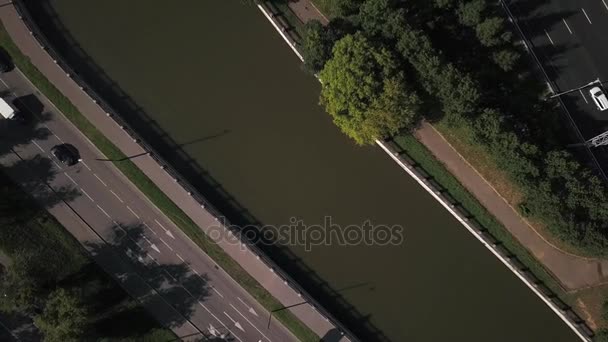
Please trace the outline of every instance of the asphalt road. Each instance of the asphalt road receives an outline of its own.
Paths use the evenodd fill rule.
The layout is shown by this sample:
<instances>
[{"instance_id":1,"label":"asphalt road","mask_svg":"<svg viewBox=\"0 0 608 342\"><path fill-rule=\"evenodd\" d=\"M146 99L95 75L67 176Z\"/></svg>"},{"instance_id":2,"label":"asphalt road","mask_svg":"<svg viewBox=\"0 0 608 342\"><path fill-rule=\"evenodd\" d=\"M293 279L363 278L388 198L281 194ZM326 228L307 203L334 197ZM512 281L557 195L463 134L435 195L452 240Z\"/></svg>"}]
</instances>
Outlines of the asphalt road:
<instances>
[{"instance_id":1,"label":"asphalt road","mask_svg":"<svg viewBox=\"0 0 608 342\"><path fill-rule=\"evenodd\" d=\"M18 70L1 75L0 93L4 97L27 110L30 123L23 126L9 120L0 119L0 162L9 174L45 205L92 254L97 262L122 283L124 288L143 303L164 324L170 327L182 337L201 338L201 333L236 341L290 341L296 339L289 331L275 320L267 327L269 313L264 309L161 213L69 122L31 85ZM61 143L69 143L78 148L82 161L73 166L61 165L50 153L51 147Z\"/></svg>"},{"instance_id":2,"label":"asphalt road","mask_svg":"<svg viewBox=\"0 0 608 342\"><path fill-rule=\"evenodd\" d=\"M532 44L547 73L557 86L556 91L565 91L585 85L599 78L606 85L608 81L608 0L554 0L536 1L512 0L507 2L514 15L518 18L521 28ZM562 97L585 140L589 139L608 130L608 111L602 112L598 110L590 97L589 88L586 88Z\"/></svg>"}]
</instances>

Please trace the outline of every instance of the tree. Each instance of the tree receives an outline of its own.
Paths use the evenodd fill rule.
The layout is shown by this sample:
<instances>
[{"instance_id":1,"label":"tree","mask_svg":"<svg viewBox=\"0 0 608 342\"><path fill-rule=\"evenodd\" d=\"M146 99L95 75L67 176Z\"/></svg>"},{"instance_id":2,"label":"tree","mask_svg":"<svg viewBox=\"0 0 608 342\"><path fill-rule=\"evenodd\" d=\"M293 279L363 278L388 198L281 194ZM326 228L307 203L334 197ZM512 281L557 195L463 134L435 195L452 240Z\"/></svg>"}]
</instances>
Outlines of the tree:
<instances>
[{"instance_id":1,"label":"tree","mask_svg":"<svg viewBox=\"0 0 608 342\"><path fill-rule=\"evenodd\" d=\"M353 35L347 35L336 43L332 51L333 55L319 74L322 84L320 101L342 131L359 144L371 144L377 139L395 134L403 128L412 125L417 117L417 112L420 102L417 95L407 87L403 73L399 71L395 58L388 50L373 46L362 34L358 33Z\"/></svg>"},{"instance_id":2,"label":"tree","mask_svg":"<svg viewBox=\"0 0 608 342\"><path fill-rule=\"evenodd\" d=\"M493 17L486 19L482 22L476 27L476 33L478 38L482 45L490 47L498 45L504 39L501 34L504 30L504 20L499 17Z\"/></svg>"},{"instance_id":3,"label":"tree","mask_svg":"<svg viewBox=\"0 0 608 342\"><path fill-rule=\"evenodd\" d=\"M87 319L87 314L85 309L78 298L73 294L60 287L50 295L46 303L43 313L34 319L35 324L43 333L47 342L76 341L83 334Z\"/></svg>"},{"instance_id":4,"label":"tree","mask_svg":"<svg viewBox=\"0 0 608 342\"><path fill-rule=\"evenodd\" d=\"M492 54L492 58L495 63L504 71L508 71L512 70L520 56L517 52L511 49L502 49Z\"/></svg>"},{"instance_id":5,"label":"tree","mask_svg":"<svg viewBox=\"0 0 608 342\"><path fill-rule=\"evenodd\" d=\"M594 342L608 342L608 330L606 329L600 329L596 334L593 339Z\"/></svg>"},{"instance_id":6,"label":"tree","mask_svg":"<svg viewBox=\"0 0 608 342\"><path fill-rule=\"evenodd\" d=\"M359 7L364 0L331 0L331 6L330 10L332 16L343 17L349 16L357 13Z\"/></svg>"},{"instance_id":7,"label":"tree","mask_svg":"<svg viewBox=\"0 0 608 342\"><path fill-rule=\"evenodd\" d=\"M28 266L33 262L31 256L19 251L13 255L11 264L0 279L0 296L2 299L0 302L0 309L9 312L29 312L39 304L39 298L42 291L38 281L32 274Z\"/></svg>"},{"instance_id":8,"label":"tree","mask_svg":"<svg viewBox=\"0 0 608 342\"><path fill-rule=\"evenodd\" d=\"M482 15L486 8L486 0L473 0L460 4L457 13L459 21L464 25L472 27L476 26L481 23L481 19Z\"/></svg>"},{"instance_id":9,"label":"tree","mask_svg":"<svg viewBox=\"0 0 608 342\"><path fill-rule=\"evenodd\" d=\"M320 22L316 20L308 21L302 30L302 55L307 69L314 73L316 73L322 69L326 61L330 58L333 42L328 41L325 28L323 26Z\"/></svg>"}]
</instances>

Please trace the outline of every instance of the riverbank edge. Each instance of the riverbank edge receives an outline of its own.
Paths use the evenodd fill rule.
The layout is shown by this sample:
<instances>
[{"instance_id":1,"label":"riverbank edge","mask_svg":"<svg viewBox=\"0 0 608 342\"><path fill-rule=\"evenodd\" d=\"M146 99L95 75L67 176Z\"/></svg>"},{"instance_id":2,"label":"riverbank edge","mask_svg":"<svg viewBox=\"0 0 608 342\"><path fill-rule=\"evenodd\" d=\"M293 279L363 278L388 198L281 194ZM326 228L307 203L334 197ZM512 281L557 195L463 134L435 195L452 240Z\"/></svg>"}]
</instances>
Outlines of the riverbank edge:
<instances>
[{"instance_id":1,"label":"riverbank edge","mask_svg":"<svg viewBox=\"0 0 608 342\"><path fill-rule=\"evenodd\" d=\"M376 141L382 150L386 153L430 194L514 274L525 284L584 341L590 341L595 334L587 324L557 293L566 294L565 290L550 272L499 222L485 208L439 161L419 140L412 136L399 135L385 141ZM302 62L305 61L298 49L298 24L283 17L284 8L280 8L270 1L257 4L261 11ZM420 156L416 158L412 157L411 150L415 150L427 163L419 163ZM480 216L487 216L480 220L475 218L474 211ZM451 178L446 183L438 180L447 177ZM493 222L483 226L480 221ZM463 197L469 197L466 202L458 199ZM494 235L499 235L502 239L497 239Z\"/></svg>"},{"instance_id":2,"label":"riverbank edge","mask_svg":"<svg viewBox=\"0 0 608 342\"><path fill-rule=\"evenodd\" d=\"M113 163L145 196L195 243L202 251L208 255L257 301L277 319L301 341L319 341L320 337L289 310L273 311L285 307L274 296L209 237L166 195L134 164L81 113L30 61L18 48L2 24L0 24L0 35L7 38L3 43L17 66L36 87L59 108L62 114L71 122L109 159L123 161ZM327 321L332 323L345 336L352 341L359 341L333 317L270 259L247 241L243 241L261 261L287 285L296 291L317 312ZM21 19L30 30L30 34L37 40L40 47L48 53L52 51L50 45L40 40L43 34L35 33L38 27L32 27L33 21L26 22L22 6L18 1L12 1ZM159 163L159 167L165 170L191 196L195 195L194 190L175 172L171 170L167 164ZM121 126L129 134L134 137L135 142L143 144L126 125L117 121L117 125ZM203 199L201 207L213 213L214 207ZM100 103L88 91L92 90L81 87L95 103ZM74 80L76 75L65 72ZM65 66L60 64L58 59L55 59L58 65ZM218 212L216 216L224 219Z\"/></svg>"}]
</instances>

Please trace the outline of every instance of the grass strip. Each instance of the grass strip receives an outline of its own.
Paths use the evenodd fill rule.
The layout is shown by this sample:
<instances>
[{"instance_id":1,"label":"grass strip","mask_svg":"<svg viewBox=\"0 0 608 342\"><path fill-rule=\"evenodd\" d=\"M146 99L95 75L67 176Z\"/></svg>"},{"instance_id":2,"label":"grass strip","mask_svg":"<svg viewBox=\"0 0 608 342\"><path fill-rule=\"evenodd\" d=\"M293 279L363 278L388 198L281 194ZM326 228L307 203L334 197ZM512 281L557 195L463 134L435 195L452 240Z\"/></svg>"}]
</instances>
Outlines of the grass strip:
<instances>
[{"instance_id":1,"label":"grass strip","mask_svg":"<svg viewBox=\"0 0 608 342\"><path fill-rule=\"evenodd\" d=\"M284 307L281 303L276 299L217 245L134 164L108 139L78 111L76 107L45 77L17 47L2 24L0 30L0 45L4 47L11 56L15 64L44 95L109 159L123 161L113 161L114 165L143 193L192 240L262 305L269 311ZM318 341L319 337L288 310L281 310L272 315L282 323L298 338L302 341Z\"/></svg>"}]
</instances>

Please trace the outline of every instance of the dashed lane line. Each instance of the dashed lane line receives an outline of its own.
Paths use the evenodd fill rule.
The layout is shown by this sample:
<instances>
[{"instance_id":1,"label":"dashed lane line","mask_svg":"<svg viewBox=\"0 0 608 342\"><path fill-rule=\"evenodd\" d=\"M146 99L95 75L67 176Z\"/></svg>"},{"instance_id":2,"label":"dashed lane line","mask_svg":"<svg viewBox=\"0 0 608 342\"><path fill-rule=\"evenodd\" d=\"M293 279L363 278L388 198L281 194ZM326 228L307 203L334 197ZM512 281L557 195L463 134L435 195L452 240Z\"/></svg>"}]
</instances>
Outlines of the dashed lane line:
<instances>
[{"instance_id":1,"label":"dashed lane line","mask_svg":"<svg viewBox=\"0 0 608 342\"><path fill-rule=\"evenodd\" d=\"M31 140L34 145L38 147L38 149L40 149L44 154L45 152L45 151L36 141L32 139L33 140Z\"/></svg>"},{"instance_id":2,"label":"dashed lane line","mask_svg":"<svg viewBox=\"0 0 608 342\"><path fill-rule=\"evenodd\" d=\"M91 169L85 162L81 160L80 162L90 171L91 171Z\"/></svg>"},{"instance_id":3,"label":"dashed lane line","mask_svg":"<svg viewBox=\"0 0 608 342\"><path fill-rule=\"evenodd\" d=\"M230 306L242 317L256 330L267 340L271 342L271 340L261 331L248 319L232 304L230 302Z\"/></svg>"},{"instance_id":4,"label":"dashed lane line","mask_svg":"<svg viewBox=\"0 0 608 342\"><path fill-rule=\"evenodd\" d=\"M592 24L592 20L591 22L590 18L584 8L581 8L583 13L587 19L590 24Z\"/></svg>"},{"instance_id":5,"label":"dashed lane line","mask_svg":"<svg viewBox=\"0 0 608 342\"><path fill-rule=\"evenodd\" d=\"M161 242L165 245L172 251L173 251L173 248L168 244L161 238L159 238Z\"/></svg>"},{"instance_id":6,"label":"dashed lane line","mask_svg":"<svg viewBox=\"0 0 608 342\"><path fill-rule=\"evenodd\" d=\"M124 203L124 201L112 190L109 191L122 203Z\"/></svg>"},{"instance_id":7,"label":"dashed lane line","mask_svg":"<svg viewBox=\"0 0 608 342\"><path fill-rule=\"evenodd\" d=\"M129 211L138 219L140 219L140 216L133 210L127 205L128 206L126 206Z\"/></svg>"},{"instance_id":8,"label":"dashed lane line","mask_svg":"<svg viewBox=\"0 0 608 342\"><path fill-rule=\"evenodd\" d=\"M53 162L60 171L62 168L60 164L59 164L54 160L52 160Z\"/></svg>"},{"instance_id":9,"label":"dashed lane line","mask_svg":"<svg viewBox=\"0 0 608 342\"><path fill-rule=\"evenodd\" d=\"M218 294L221 298L225 298L224 297L213 285L210 285L210 286L214 292Z\"/></svg>"},{"instance_id":10,"label":"dashed lane line","mask_svg":"<svg viewBox=\"0 0 608 342\"><path fill-rule=\"evenodd\" d=\"M97 205L97 206L108 218L112 218L111 217L101 206Z\"/></svg>"},{"instance_id":11,"label":"dashed lane line","mask_svg":"<svg viewBox=\"0 0 608 342\"><path fill-rule=\"evenodd\" d=\"M106 188L107 186L107 185L98 175L94 173L93 175L100 181L98 182L101 182Z\"/></svg>"},{"instance_id":12,"label":"dashed lane line","mask_svg":"<svg viewBox=\"0 0 608 342\"><path fill-rule=\"evenodd\" d=\"M235 326L244 332L245 331L241 325L240 324L240 323L235 320L229 315L224 311L223 313L233 322Z\"/></svg>"},{"instance_id":13,"label":"dashed lane line","mask_svg":"<svg viewBox=\"0 0 608 342\"><path fill-rule=\"evenodd\" d=\"M545 30L544 31L549 40L552 45L554 45L554 43L548 32Z\"/></svg>"},{"instance_id":14,"label":"dashed lane line","mask_svg":"<svg viewBox=\"0 0 608 342\"><path fill-rule=\"evenodd\" d=\"M570 34L573 34L573 32L569 26L566 20L565 19L564 17L562 20Z\"/></svg>"},{"instance_id":15,"label":"dashed lane line","mask_svg":"<svg viewBox=\"0 0 608 342\"><path fill-rule=\"evenodd\" d=\"M80 188L80 191L86 195L92 202L95 202L93 198L82 188Z\"/></svg>"},{"instance_id":16,"label":"dashed lane line","mask_svg":"<svg viewBox=\"0 0 608 342\"><path fill-rule=\"evenodd\" d=\"M185 261L177 252L176 255L182 262L186 262Z\"/></svg>"},{"instance_id":17,"label":"dashed lane line","mask_svg":"<svg viewBox=\"0 0 608 342\"><path fill-rule=\"evenodd\" d=\"M602 0L602 2L606 9L608 10L608 4L604 1L606 0Z\"/></svg>"},{"instance_id":18,"label":"dashed lane line","mask_svg":"<svg viewBox=\"0 0 608 342\"><path fill-rule=\"evenodd\" d=\"M154 235L158 235L157 234L147 223L143 222L142 222L144 226L150 230Z\"/></svg>"},{"instance_id":19,"label":"dashed lane line","mask_svg":"<svg viewBox=\"0 0 608 342\"><path fill-rule=\"evenodd\" d=\"M66 172L64 172L64 174L74 185L78 185L78 183Z\"/></svg>"},{"instance_id":20,"label":"dashed lane line","mask_svg":"<svg viewBox=\"0 0 608 342\"><path fill-rule=\"evenodd\" d=\"M202 307L213 317L224 327L236 338L240 341L243 342L240 338L229 329L227 325L223 322L214 314L200 301L198 301L199 305Z\"/></svg>"}]
</instances>

